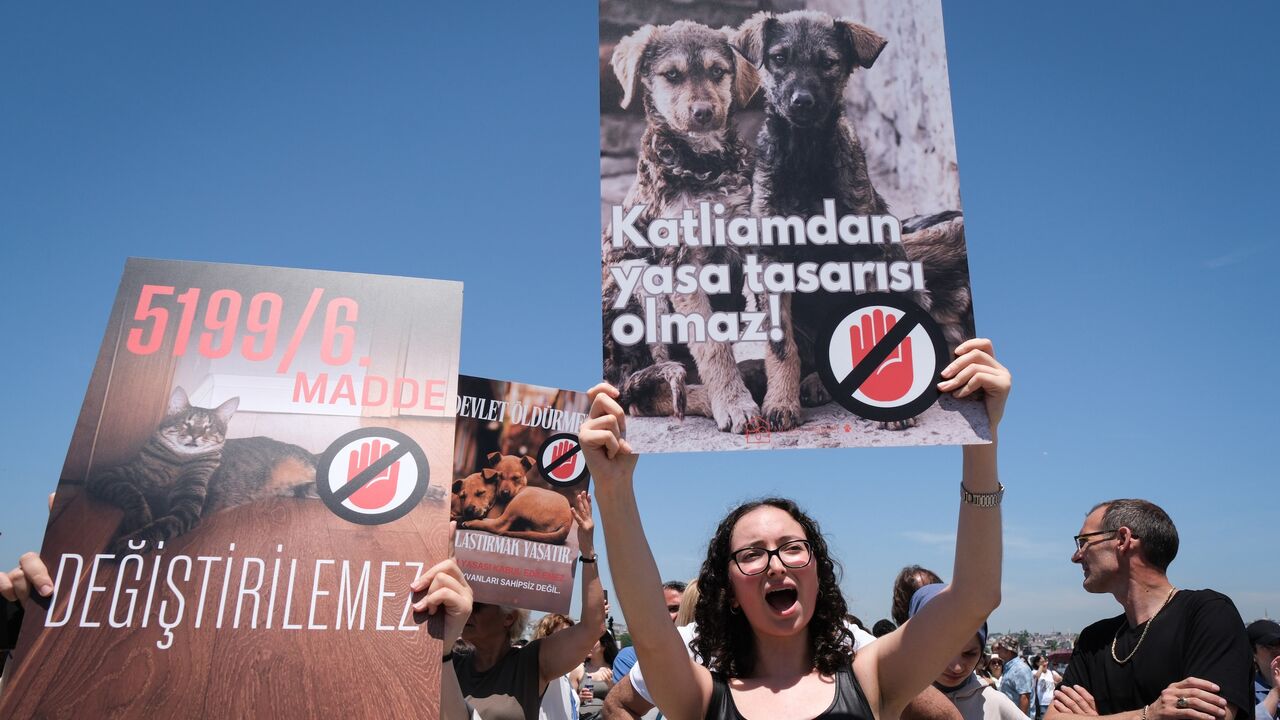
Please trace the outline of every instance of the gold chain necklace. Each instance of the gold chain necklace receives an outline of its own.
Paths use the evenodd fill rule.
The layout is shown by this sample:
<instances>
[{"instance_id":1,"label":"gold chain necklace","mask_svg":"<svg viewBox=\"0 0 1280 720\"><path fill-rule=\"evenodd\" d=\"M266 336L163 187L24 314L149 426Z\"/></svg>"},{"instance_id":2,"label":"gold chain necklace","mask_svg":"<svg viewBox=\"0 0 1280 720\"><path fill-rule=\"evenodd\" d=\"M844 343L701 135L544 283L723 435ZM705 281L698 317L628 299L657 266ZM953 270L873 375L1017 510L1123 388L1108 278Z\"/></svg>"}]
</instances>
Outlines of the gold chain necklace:
<instances>
[{"instance_id":1,"label":"gold chain necklace","mask_svg":"<svg viewBox=\"0 0 1280 720\"><path fill-rule=\"evenodd\" d=\"M1125 626L1124 622L1121 624L1116 633L1111 646L1111 653L1113 658L1118 664L1123 665L1128 662L1133 658L1154 621L1159 614L1169 603L1178 588L1172 586L1165 600L1157 611L1146 623L1143 631L1133 649L1128 656L1123 659L1119 658L1116 652L1116 645L1119 637Z\"/></svg>"}]
</instances>

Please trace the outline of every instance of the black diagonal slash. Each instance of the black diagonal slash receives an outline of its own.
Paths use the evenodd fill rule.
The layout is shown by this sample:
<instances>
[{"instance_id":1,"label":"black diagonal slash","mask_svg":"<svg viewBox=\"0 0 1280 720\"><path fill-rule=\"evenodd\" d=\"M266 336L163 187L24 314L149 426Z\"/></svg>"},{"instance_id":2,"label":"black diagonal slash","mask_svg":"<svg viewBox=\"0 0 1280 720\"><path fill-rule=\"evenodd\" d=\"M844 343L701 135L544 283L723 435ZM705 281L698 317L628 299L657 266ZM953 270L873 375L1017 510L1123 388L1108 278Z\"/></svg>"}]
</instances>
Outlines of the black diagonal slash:
<instances>
[{"instance_id":1,"label":"black diagonal slash","mask_svg":"<svg viewBox=\"0 0 1280 720\"><path fill-rule=\"evenodd\" d=\"M919 318L912 312L904 311L903 316L897 320L895 324L839 384L838 389L845 397L851 396L889 356L920 322Z\"/></svg>"},{"instance_id":2,"label":"black diagonal slash","mask_svg":"<svg viewBox=\"0 0 1280 720\"><path fill-rule=\"evenodd\" d=\"M565 453L544 467L544 471L548 476L555 470L581 451L581 447L580 443L576 443L573 449Z\"/></svg>"},{"instance_id":3,"label":"black diagonal slash","mask_svg":"<svg viewBox=\"0 0 1280 720\"><path fill-rule=\"evenodd\" d=\"M400 443L384 455L332 493L334 499L338 504L346 501L349 497L371 481L378 475L410 451L408 443Z\"/></svg>"}]
</instances>

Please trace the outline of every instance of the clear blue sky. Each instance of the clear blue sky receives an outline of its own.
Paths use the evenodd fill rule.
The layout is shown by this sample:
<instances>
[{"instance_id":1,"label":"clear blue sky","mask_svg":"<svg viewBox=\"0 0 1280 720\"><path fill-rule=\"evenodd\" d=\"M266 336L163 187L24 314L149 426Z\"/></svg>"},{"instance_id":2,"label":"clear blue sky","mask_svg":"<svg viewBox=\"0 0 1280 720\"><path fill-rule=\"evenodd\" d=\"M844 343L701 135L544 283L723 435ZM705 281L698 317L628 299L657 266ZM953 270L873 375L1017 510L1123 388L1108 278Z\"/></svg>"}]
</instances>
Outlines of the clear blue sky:
<instances>
[{"instance_id":1,"label":"clear blue sky","mask_svg":"<svg viewBox=\"0 0 1280 720\"><path fill-rule=\"evenodd\" d=\"M5 3L0 10L0 239L3 243L3 451L0 455L0 559L9 568L21 551L39 547L45 495L56 481L126 255L293 266L457 279L466 282L463 371L568 388L588 388L600 375L597 32L593 3L171 3ZM1008 2L947 4L947 42L978 327L1015 373L1015 393L1002 430L1006 525L1004 604L992 618L993 629L1073 630L1119 609L1109 597L1087 596L1068 554L1084 513L1095 501L1117 496L1144 496L1165 505L1179 526L1184 547L1170 574L1180 587L1214 587L1232 596L1246 618L1280 614L1280 583L1276 582L1275 357L1280 349L1273 312L1280 185L1280 82L1275 51L1277 2ZM918 561L949 576L957 509L958 448L689 455L643 458L637 490L663 576L692 577L712 527L727 505L769 492L790 495L817 514L840 556L853 609L869 623L887 614L890 582L898 567Z\"/></svg>"}]
</instances>

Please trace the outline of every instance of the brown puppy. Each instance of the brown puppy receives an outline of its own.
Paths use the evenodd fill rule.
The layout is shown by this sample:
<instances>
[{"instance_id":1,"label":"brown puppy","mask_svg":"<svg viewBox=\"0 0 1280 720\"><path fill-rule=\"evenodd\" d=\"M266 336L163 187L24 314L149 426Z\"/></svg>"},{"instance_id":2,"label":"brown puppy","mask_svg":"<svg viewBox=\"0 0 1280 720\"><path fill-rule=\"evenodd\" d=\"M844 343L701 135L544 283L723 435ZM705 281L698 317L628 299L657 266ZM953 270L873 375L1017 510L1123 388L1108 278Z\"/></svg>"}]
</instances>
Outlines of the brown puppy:
<instances>
[{"instance_id":1,"label":"brown puppy","mask_svg":"<svg viewBox=\"0 0 1280 720\"><path fill-rule=\"evenodd\" d=\"M451 509L453 518L460 521L483 519L492 515L501 514L502 508L498 504L497 481L497 474L490 470L486 472L478 472L454 481L452 488L453 495Z\"/></svg>"},{"instance_id":2,"label":"brown puppy","mask_svg":"<svg viewBox=\"0 0 1280 720\"><path fill-rule=\"evenodd\" d=\"M505 505L530 483L529 472L535 465L533 458L529 456L504 455L498 452L491 452L486 457L489 467L481 471L487 476L495 475L497 479L497 500L500 505ZM533 479L534 485L541 485L545 482L538 478Z\"/></svg>"},{"instance_id":3,"label":"brown puppy","mask_svg":"<svg viewBox=\"0 0 1280 720\"><path fill-rule=\"evenodd\" d=\"M656 218L681 218L686 211L698 212L701 203L719 203L730 216L745 215L750 208L751 164L749 149L739 140L733 116L755 93L759 80L754 66L732 48L727 33L688 20L667 25L642 27L618 42L611 63L623 91L622 108L642 102L647 124L640 145L635 182L625 198L619 218L631 218L630 226L642 237ZM678 417L684 414L682 395L685 379L704 384L708 401L704 408L721 430L740 433L760 411L739 375L730 344L721 342L656 342L625 345L613 338L612 322L624 312L639 312L645 293L631 281L629 290L615 273L624 267L638 273L642 264L676 266L724 265L730 268L732 292L713 296L701 291L655 297L659 311L709 318L714 310L733 310L746 303L741 291L741 257L737 247L649 247L617 242L612 223L602 238L604 260L605 378L623 391L622 403L636 415L656 393L672 399L664 409Z\"/></svg>"},{"instance_id":4,"label":"brown puppy","mask_svg":"<svg viewBox=\"0 0 1280 720\"><path fill-rule=\"evenodd\" d=\"M563 544L567 538L573 522L572 514L568 500L558 493L536 487L526 487L507 503L499 515L461 522L459 528L484 531L508 537L552 544Z\"/></svg>"}]
</instances>

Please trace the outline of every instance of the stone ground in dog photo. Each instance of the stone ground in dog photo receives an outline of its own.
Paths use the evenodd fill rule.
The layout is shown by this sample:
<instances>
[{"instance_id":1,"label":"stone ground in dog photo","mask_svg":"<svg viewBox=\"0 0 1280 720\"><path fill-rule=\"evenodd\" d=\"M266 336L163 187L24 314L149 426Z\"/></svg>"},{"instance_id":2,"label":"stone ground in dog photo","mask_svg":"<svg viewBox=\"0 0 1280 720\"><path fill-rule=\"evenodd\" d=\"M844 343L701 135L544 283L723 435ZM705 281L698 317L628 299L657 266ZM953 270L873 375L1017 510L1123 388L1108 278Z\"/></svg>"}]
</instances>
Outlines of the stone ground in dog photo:
<instances>
[{"instance_id":1,"label":"stone ground in dog photo","mask_svg":"<svg viewBox=\"0 0 1280 720\"><path fill-rule=\"evenodd\" d=\"M651 452L674 452L802 448L856 447L886 447L931 444L945 445L987 442L991 438L983 403L972 400L957 400L946 395L918 417L918 425L904 430L884 429L879 424L853 415L835 403L804 409L804 424L790 431L770 433L769 442L747 442L746 436L719 431L711 418L688 416L681 420L671 417L627 417L627 439Z\"/></svg>"}]
</instances>

